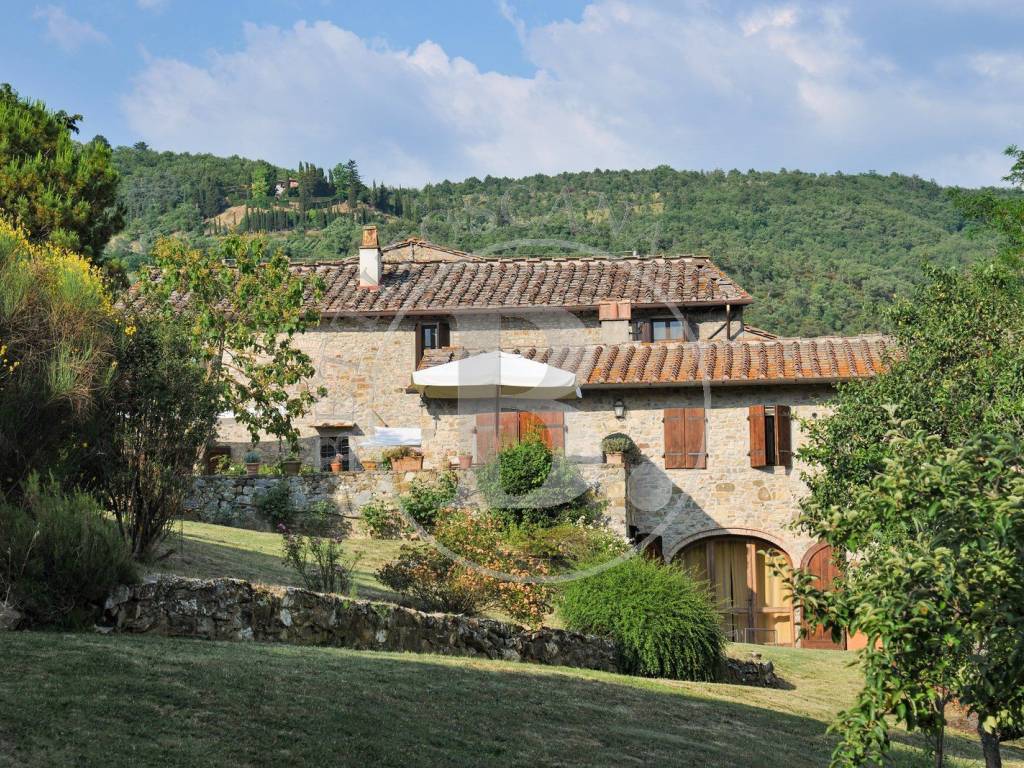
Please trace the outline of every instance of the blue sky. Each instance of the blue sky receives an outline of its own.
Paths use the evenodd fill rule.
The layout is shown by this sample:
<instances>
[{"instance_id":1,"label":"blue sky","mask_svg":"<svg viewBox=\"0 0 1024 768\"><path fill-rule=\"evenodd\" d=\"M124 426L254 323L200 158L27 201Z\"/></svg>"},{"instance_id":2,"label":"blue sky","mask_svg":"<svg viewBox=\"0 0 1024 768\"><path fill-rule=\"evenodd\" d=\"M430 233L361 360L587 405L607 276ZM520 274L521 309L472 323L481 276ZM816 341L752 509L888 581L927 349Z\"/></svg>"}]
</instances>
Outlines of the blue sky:
<instances>
[{"instance_id":1,"label":"blue sky","mask_svg":"<svg viewBox=\"0 0 1024 768\"><path fill-rule=\"evenodd\" d=\"M357 3L326 0L106 0L42 3L4 0L0 79L56 108L84 114L83 136L101 133L116 145L143 140L156 148L248 155L291 166L302 160L328 165L354 156L367 176L393 184L581 169L645 167L836 170L915 173L945 183L996 184L1007 168L1001 149L1024 138L1024 3L1014 0L931 0L751 3L699 0L567 0Z\"/></svg>"}]
</instances>

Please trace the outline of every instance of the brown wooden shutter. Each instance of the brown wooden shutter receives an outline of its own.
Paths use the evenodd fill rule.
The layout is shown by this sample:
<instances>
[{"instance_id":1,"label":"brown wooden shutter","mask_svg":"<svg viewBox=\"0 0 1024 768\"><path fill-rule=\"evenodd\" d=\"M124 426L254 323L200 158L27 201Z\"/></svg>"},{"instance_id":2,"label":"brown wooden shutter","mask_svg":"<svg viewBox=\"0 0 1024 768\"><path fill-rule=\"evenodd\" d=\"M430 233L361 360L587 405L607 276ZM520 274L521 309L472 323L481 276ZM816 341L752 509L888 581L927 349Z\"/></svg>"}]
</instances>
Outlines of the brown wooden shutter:
<instances>
[{"instance_id":1,"label":"brown wooden shutter","mask_svg":"<svg viewBox=\"0 0 1024 768\"><path fill-rule=\"evenodd\" d=\"M761 405L754 405L749 407L748 419L749 423L750 446L749 453L751 467L762 467L767 466L766 455L765 428L765 407Z\"/></svg>"},{"instance_id":2,"label":"brown wooden shutter","mask_svg":"<svg viewBox=\"0 0 1024 768\"><path fill-rule=\"evenodd\" d=\"M643 342L652 342L653 340L652 322L646 319L640 321L640 340Z\"/></svg>"},{"instance_id":3,"label":"brown wooden shutter","mask_svg":"<svg viewBox=\"0 0 1024 768\"><path fill-rule=\"evenodd\" d=\"M497 452L497 445L495 431L495 413L481 413L476 415L476 423L475 430L476 441L475 463L484 464L492 460Z\"/></svg>"},{"instance_id":4,"label":"brown wooden shutter","mask_svg":"<svg viewBox=\"0 0 1024 768\"><path fill-rule=\"evenodd\" d=\"M702 407L684 408L684 441L686 453L685 464L686 468L706 468L705 419L705 412Z\"/></svg>"},{"instance_id":5,"label":"brown wooden shutter","mask_svg":"<svg viewBox=\"0 0 1024 768\"><path fill-rule=\"evenodd\" d=\"M415 336L415 347L414 368L417 368L423 356L424 349L423 344L423 330L422 323L417 321L415 324L414 332Z\"/></svg>"},{"instance_id":6,"label":"brown wooden shutter","mask_svg":"<svg viewBox=\"0 0 1024 768\"><path fill-rule=\"evenodd\" d=\"M778 464L785 467L792 467L791 411L790 405L776 405L775 410L775 441Z\"/></svg>"},{"instance_id":7,"label":"brown wooden shutter","mask_svg":"<svg viewBox=\"0 0 1024 768\"><path fill-rule=\"evenodd\" d=\"M438 326L438 345L442 348L450 347L451 345L450 325L448 321L439 321Z\"/></svg>"},{"instance_id":8,"label":"brown wooden shutter","mask_svg":"<svg viewBox=\"0 0 1024 768\"><path fill-rule=\"evenodd\" d=\"M520 440L519 421L519 413L515 411L503 411L500 415L499 428L500 449L516 444Z\"/></svg>"},{"instance_id":9,"label":"brown wooden shutter","mask_svg":"<svg viewBox=\"0 0 1024 768\"><path fill-rule=\"evenodd\" d=\"M533 423L540 433L541 438L547 447L553 451L564 451L565 445L565 436L564 413L560 411L550 411L528 414L534 418ZM520 420L521 440L526 434L523 430L523 422Z\"/></svg>"},{"instance_id":10,"label":"brown wooden shutter","mask_svg":"<svg viewBox=\"0 0 1024 768\"><path fill-rule=\"evenodd\" d=\"M666 469L687 468L687 448L685 438L686 408L669 408L664 410L664 457Z\"/></svg>"}]
</instances>

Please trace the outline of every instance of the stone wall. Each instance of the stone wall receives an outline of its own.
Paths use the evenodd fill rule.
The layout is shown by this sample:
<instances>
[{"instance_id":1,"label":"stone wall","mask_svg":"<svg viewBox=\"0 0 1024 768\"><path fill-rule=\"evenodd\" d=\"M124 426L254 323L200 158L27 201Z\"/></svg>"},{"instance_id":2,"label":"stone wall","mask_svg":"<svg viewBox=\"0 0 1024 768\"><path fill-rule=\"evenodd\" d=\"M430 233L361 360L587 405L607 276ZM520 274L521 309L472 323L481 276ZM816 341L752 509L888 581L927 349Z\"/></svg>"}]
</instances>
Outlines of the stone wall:
<instances>
[{"instance_id":1,"label":"stone wall","mask_svg":"<svg viewBox=\"0 0 1024 768\"><path fill-rule=\"evenodd\" d=\"M273 590L232 579L203 580L163 576L135 586L120 586L106 602L104 624L113 631L218 640L249 640L333 646L364 650L429 653L617 671L616 645L608 639L548 628L533 630L493 620L418 611L395 605L355 600L293 588Z\"/></svg>"},{"instance_id":2,"label":"stone wall","mask_svg":"<svg viewBox=\"0 0 1024 768\"><path fill-rule=\"evenodd\" d=\"M199 476L194 479L192 492L185 503L189 513L201 521L254 529L267 529L268 525L260 516L255 507L256 499L282 480L288 483L293 503L297 509L305 509L317 502L329 501L340 516L358 517L361 508L375 496L393 498L406 491L413 479L420 478L429 482L437 479L439 472L425 470L420 472L396 473L385 471L362 471L285 477L234 477L219 475ZM602 464L581 464L579 468L584 479L596 495L608 501L605 513L608 526L621 535L626 534L626 475L623 466ZM459 482L459 503L481 506L474 470L456 472Z\"/></svg>"},{"instance_id":3,"label":"stone wall","mask_svg":"<svg viewBox=\"0 0 1024 768\"><path fill-rule=\"evenodd\" d=\"M425 653L553 665L619 672L619 653L612 639L549 628L534 630L495 620L419 611L397 605L356 600L294 588L270 589L234 579L201 580L167 575L149 578L142 584L118 587L105 603L101 631L159 635L213 640L281 642L299 645L332 646L362 650ZM751 660L726 659L721 673L723 682L764 687L780 686L772 664L752 655Z\"/></svg>"}]
</instances>

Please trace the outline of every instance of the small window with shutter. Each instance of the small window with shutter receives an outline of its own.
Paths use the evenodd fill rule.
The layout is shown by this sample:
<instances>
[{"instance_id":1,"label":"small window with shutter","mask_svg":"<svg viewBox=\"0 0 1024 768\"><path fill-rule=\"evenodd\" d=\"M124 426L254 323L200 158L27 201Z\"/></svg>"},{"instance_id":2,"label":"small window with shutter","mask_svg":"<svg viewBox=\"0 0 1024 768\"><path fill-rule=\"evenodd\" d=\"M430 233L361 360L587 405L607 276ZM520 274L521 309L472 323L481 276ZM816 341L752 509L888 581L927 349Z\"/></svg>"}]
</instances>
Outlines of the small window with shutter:
<instances>
[{"instance_id":1,"label":"small window with shutter","mask_svg":"<svg viewBox=\"0 0 1024 768\"><path fill-rule=\"evenodd\" d=\"M666 469L704 469L707 465L705 414L704 408L672 408L664 410L664 438L665 452L664 456Z\"/></svg>"},{"instance_id":2,"label":"small window with shutter","mask_svg":"<svg viewBox=\"0 0 1024 768\"><path fill-rule=\"evenodd\" d=\"M450 326L447 321L440 320L436 321L417 322L415 330L415 365L419 364L425 350L442 348L450 346Z\"/></svg>"},{"instance_id":3,"label":"small window with shutter","mask_svg":"<svg viewBox=\"0 0 1024 768\"><path fill-rule=\"evenodd\" d=\"M767 406L763 405L750 406L748 415L750 444L749 454L751 467L781 466L792 467L791 412L790 406L784 405Z\"/></svg>"}]
</instances>

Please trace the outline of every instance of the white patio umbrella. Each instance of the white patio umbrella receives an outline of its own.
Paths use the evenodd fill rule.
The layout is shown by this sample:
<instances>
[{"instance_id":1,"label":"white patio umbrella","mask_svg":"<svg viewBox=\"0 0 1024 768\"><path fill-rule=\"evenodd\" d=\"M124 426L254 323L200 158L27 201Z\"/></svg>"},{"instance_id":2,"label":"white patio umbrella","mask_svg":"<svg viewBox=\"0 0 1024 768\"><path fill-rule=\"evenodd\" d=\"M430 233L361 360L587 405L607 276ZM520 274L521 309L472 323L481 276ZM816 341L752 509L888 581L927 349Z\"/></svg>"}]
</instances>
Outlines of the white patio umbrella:
<instances>
[{"instance_id":1,"label":"white patio umbrella","mask_svg":"<svg viewBox=\"0 0 1024 768\"><path fill-rule=\"evenodd\" d=\"M413 386L424 396L442 399L515 397L525 399L554 400L571 396L582 397L574 373L545 364L529 360L519 355L498 351L482 353L463 359L413 372Z\"/></svg>"}]
</instances>

